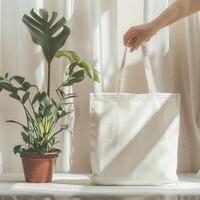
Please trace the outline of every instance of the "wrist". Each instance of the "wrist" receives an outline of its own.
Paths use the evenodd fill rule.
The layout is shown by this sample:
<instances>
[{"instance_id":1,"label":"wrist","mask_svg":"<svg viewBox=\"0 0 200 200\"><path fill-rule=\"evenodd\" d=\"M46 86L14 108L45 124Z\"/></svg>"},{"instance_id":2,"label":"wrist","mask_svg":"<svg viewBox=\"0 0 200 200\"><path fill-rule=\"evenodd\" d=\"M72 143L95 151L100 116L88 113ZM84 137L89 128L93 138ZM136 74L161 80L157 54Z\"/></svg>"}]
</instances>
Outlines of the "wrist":
<instances>
[{"instance_id":1,"label":"wrist","mask_svg":"<svg viewBox=\"0 0 200 200\"><path fill-rule=\"evenodd\" d=\"M160 29L160 27L158 23L155 23L157 22L153 20L153 21L147 23L148 27L149 25L149 30L151 30L151 35L155 35Z\"/></svg>"}]
</instances>

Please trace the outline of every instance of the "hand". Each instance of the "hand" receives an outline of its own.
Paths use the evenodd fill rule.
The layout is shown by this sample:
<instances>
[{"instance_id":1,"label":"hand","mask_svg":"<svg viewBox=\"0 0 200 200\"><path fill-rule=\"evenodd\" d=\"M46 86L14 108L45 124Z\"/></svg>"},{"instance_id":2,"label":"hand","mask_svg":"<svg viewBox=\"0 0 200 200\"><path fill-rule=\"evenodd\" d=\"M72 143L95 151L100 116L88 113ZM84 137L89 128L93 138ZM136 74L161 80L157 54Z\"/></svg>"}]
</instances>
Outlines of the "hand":
<instances>
[{"instance_id":1,"label":"hand","mask_svg":"<svg viewBox=\"0 0 200 200\"><path fill-rule=\"evenodd\" d=\"M151 23L146 23L148 24L144 24L132 27L125 33L124 38L124 42L125 46L130 47L130 51L132 52L137 49L145 42L149 41L151 38L156 32L156 30L153 24Z\"/></svg>"}]
</instances>

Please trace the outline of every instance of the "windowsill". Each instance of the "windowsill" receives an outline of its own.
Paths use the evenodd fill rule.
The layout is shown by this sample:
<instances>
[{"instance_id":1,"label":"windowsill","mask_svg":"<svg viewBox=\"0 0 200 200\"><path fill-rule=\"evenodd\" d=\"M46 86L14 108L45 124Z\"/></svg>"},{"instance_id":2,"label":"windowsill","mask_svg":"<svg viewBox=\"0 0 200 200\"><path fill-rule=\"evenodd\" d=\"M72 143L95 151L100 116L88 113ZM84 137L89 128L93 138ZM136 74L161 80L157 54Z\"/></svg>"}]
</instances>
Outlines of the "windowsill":
<instances>
[{"instance_id":1,"label":"windowsill","mask_svg":"<svg viewBox=\"0 0 200 200\"><path fill-rule=\"evenodd\" d=\"M22 195L24 196L29 195L34 196L48 196L67 197L71 197L102 196L128 197L135 196L171 196L177 195L186 196L191 195L200 196L200 177L198 177L194 174L183 174L179 175L179 182L171 184L159 186L98 186L90 184L90 175L84 174L55 174L54 177L53 183L41 184L25 183L24 179L22 174L4 174L0 176L0 196L14 195L18 196Z\"/></svg>"}]
</instances>

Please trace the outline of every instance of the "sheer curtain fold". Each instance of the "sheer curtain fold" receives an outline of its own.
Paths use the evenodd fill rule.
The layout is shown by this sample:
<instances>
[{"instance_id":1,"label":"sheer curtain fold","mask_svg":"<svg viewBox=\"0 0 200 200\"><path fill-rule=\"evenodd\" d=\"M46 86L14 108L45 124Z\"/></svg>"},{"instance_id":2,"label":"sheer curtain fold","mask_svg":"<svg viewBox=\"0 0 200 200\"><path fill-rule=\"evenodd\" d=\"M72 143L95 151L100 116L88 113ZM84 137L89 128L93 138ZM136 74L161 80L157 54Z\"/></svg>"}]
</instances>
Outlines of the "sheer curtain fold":
<instances>
[{"instance_id":1,"label":"sheer curtain fold","mask_svg":"<svg viewBox=\"0 0 200 200\"><path fill-rule=\"evenodd\" d=\"M177 90L181 93L182 97L181 133L180 137L179 154L179 171L188 172L197 172L200 167L200 160L198 156L197 156L200 149L199 146L199 130L199 98L200 100L199 91L199 83L200 79L199 72L199 66L200 64L198 48L199 48L199 25L200 27L199 18L199 13L198 13L178 22L171 27L171 39L170 41L171 55L175 72L176 83L175 85Z\"/></svg>"}]
</instances>

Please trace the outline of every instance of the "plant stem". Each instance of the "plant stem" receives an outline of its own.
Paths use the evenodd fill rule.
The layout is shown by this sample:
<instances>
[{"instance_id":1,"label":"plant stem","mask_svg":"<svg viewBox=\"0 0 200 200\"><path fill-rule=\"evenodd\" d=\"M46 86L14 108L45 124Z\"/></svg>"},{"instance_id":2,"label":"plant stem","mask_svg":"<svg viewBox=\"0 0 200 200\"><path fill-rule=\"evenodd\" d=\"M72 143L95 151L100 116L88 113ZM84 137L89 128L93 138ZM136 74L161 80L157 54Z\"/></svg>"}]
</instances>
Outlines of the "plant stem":
<instances>
[{"instance_id":1,"label":"plant stem","mask_svg":"<svg viewBox=\"0 0 200 200\"><path fill-rule=\"evenodd\" d=\"M23 105L26 115L28 118L28 122L30 119L32 127L34 130L36 134L37 132L37 127L35 126L34 121L27 108Z\"/></svg>"},{"instance_id":2,"label":"plant stem","mask_svg":"<svg viewBox=\"0 0 200 200\"><path fill-rule=\"evenodd\" d=\"M32 109L33 114L36 122L37 122L38 131L40 132L39 128L39 124L41 123L41 126L42 124L44 131L45 129L44 125L41 119L39 118L37 118L36 114L34 113L36 113L34 108L31 102L30 98L28 99L29 101L29 103ZM41 134L42 134L42 133L41 132ZM39 122L39 121L40 121L40 122Z\"/></svg>"},{"instance_id":3,"label":"plant stem","mask_svg":"<svg viewBox=\"0 0 200 200\"><path fill-rule=\"evenodd\" d=\"M65 83L66 83L70 80L71 76L67 75L69 77L66 77L66 80L60 85L59 86L56 90L61 89L59 88L64 87Z\"/></svg>"},{"instance_id":4,"label":"plant stem","mask_svg":"<svg viewBox=\"0 0 200 200\"><path fill-rule=\"evenodd\" d=\"M48 63L48 76L47 89L47 94L49 97L50 100L50 94L51 96L50 91L50 84L51 72L50 63Z\"/></svg>"},{"instance_id":5,"label":"plant stem","mask_svg":"<svg viewBox=\"0 0 200 200\"><path fill-rule=\"evenodd\" d=\"M51 132L57 123L58 122L54 122L54 121L50 124L48 134ZM56 115L58 111L58 107L59 108L63 100L64 99L60 99L59 104L58 104L56 109L55 110L53 114L53 116L57 116ZM54 120L54 119L55 118L51 119Z\"/></svg>"}]
</instances>

